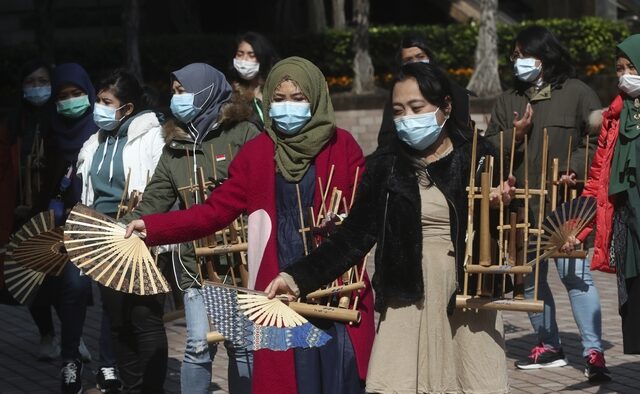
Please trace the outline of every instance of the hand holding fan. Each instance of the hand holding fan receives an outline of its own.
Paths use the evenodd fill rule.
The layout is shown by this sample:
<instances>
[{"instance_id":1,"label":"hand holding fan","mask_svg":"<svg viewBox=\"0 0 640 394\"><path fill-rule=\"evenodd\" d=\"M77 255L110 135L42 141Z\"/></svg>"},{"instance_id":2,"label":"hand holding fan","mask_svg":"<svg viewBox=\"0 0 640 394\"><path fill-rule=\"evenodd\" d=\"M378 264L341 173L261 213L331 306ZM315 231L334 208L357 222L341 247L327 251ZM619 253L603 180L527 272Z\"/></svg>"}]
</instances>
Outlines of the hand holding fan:
<instances>
[{"instance_id":1,"label":"hand holding fan","mask_svg":"<svg viewBox=\"0 0 640 394\"><path fill-rule=\"evenodd\" d=\"M41 285L46 275L58 276L69 259L64 249L62 229L55 226L53 210L40 213L27 222L16 232L12 235L7 249L5 266L5 280L8 290L19 303L31 303L35 297L37 288Z\"/></svg>"},{"instance_id":2,"label":"hand holding fan","mask_svg":"<svg viewBox=\"0 0 640 394\"><path fill-rule=\"evenodd\" d=\"M555 211L545 217L542 226L544 233L539 236L540 240L540 248L545 251L540 257L541 260L556 252L572 237L576 237L594 218L596 211L596 198L581 196L564 203L558 207ZM538 238L532 236L532 240L529 244L529 251L535 251L537 246ZM533 266L535 259L527 263Z\"/></svg>"},{"instance_id":3,"label":"hand holding fan","mask_svg":"<svg viewBox=\"0 0 640 394\"><path fill-rule=\"evenodd\" d=\"M135 232L130 238L124 238L126 228L110 217L100 213L82 204L76 204L70 214L65 224L64 233L64 244L72 262L87 275L105 286L118 291L140 295L150 295L170 292L169 283L160 272L144 241Z\"/></svg>"},{"instance_id":4,"label":"hand holding fan","mask_svg":"<svg viewBox=\"0 0 640 394\"><path fill-rule=\"evenodd\" d=\"M284 303L278 298L268 299L265 293L223 284L206 281L203 288L208 314L218 331L228 340L232 341L235 345L253 350L266 349L279 351L297 347L318 347L323 345L331 338L327 334L320 330Z\"/></svg>"}]
</instances>

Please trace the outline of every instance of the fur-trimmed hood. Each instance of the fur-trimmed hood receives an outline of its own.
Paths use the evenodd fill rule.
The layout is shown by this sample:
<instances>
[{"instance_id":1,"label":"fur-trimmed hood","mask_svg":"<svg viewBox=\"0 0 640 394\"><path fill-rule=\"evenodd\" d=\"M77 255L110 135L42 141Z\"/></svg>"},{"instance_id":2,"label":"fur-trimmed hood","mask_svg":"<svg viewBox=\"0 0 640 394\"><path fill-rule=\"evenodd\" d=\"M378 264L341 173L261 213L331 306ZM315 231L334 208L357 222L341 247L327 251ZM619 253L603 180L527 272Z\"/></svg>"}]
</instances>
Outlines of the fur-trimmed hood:
<instances>
[{"instance_id":1,"label":"fur-trimmed hood","mask_svg":"<svg viewBox=\"0 0 640 394\"><path fill-rule=\"evenodd\" d=\"M224 105L220 113L218 123L220 123L219 127L225 130L231 128L240 122L245 121L249 121L252 113L252 109L249 103L238 96L233 95L230 101ZM172 118L165 123L163 127L164 129L165 139L167 143L174 141L179 141L193 143L194 139L187 130L186 125Z\"/></svg>"}]
</instances>

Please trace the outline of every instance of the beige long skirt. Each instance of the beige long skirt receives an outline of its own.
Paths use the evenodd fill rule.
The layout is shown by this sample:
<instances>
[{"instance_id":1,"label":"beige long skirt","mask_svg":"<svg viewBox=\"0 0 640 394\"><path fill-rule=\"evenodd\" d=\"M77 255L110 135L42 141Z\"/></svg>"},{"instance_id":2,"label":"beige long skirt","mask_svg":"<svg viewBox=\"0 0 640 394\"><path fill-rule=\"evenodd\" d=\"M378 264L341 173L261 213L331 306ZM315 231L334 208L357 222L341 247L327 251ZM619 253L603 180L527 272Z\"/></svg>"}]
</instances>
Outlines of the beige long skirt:
<instances>
[{"instance_id":1,"label":"beige long skirt","mask_svg":"<svg viewBox=\"0 0 640 394\"><path fill-rule=\"evenodd\" d=\"M366 390L371 393L508 393L508 385L502 317L500 312L484 310L480 311L456 309L452 316L447 316L446 309L449 299L455 288L456 272L449 230L449 210L443 195L436 187L421 188L423 241L423 276L426 293L426 300L410 304L390 300L386 309L381 316L374 344L367 377Z\"/></svg>"}]
</instances>

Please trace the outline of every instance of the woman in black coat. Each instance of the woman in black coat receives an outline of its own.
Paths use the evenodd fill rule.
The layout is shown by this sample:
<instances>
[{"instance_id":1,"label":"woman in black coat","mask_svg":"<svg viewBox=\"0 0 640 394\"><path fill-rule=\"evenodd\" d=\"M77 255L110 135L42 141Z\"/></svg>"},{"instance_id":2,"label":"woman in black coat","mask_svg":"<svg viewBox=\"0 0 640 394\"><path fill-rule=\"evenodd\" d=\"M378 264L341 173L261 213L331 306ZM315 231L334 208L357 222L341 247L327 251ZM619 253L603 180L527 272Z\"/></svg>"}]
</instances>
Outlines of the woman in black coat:
<instances>
[{"instance_id":1,"label":"woman in black coat","mask_svg":"<svg viewBox=\"0 0 640 394\"><path fill-rule=\"evenodd\" d=\"M356 200L349 216L320 247L282 272L267 288L270 297L283 293L302 297L337 277L360 260L376 243L375 272L372 283L376 294L376 310L382 314L367 377L367 391L378 392L412 391L423 392L508 392L501 314L495 311L454 311L455 294L461 291L467 220L467 192L468 178L472 165L477 175L484 170L484 155L497 155L491 144L479 136L476 163L471 163L472 133L467 125L457 120L449 79L439 69L429 64L415 62L404 66L394 85L391 99L394 116L394 139L369 156ZM515 179L511 178L503 184L504 194L492 193L492 205L497 207L501 196L507 205L513 196ZM469 357L475 352L481 352L483 357Z\"/></svg>"}]
</instances>

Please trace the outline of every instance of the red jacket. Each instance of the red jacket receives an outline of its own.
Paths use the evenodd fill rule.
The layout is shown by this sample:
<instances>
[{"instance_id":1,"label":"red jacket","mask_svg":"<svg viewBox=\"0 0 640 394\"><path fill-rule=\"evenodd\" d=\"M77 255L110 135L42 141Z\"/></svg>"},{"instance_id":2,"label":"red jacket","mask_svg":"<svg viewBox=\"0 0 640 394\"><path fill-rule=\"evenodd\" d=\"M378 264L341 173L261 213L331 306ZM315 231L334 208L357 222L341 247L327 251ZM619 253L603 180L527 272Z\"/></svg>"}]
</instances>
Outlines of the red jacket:
<instances>
[{"instance_id":1,"label":"red jacket","mask_svg":"<svg viewBox=\"0 0 640 394\"><path fill-rule=\"evenodd\" d=\"M591 263L591 269L606 272L615 272L615 268L609 267L609 246L611 241L615 203L615 196L609 196L609 188L611 164L619 131L619 119L623 104L623 99L618 95L612 102L609 108L603 114L603 119L600 133L597 143L597 148L588 175L588 180L581 195L595 197L597 201L597 207L595 219L596 230L593 257ZM577 236L582 242L592 230L593 222Z\"/></svg>"},{"instance_id":2,"label":"red jacket","mask_svg":"<svg viewBox=\"0 0 640 394\"><path fill-rule=\"evenodd\" d=\"M248 241L249 287L262 291L279 272L276 233L276 175L274 143L265 132L244 145L230 165L228 179L212 193L205 203L186 210L143 216L146 227L146 244L151 245L169 244L201 238L223 228L243 212L248 213ZM320 178L325 188L332 164L334 168L330 189L336 187L349 197L354 186L356 167L360 167L359 175L363 174L364 160L360 147L348 132L339 129L315 158L316 176ZM280 352L261 350L254 353L253 392L298 393L292 351ZM374 334L373 296L369 281L365 274L366 289L362 296L363 301L360 310L363 319L360 324L347 327L354 349L360 378L365 380ZM314 201L316 216L321 204L320 188L316 186ZM331 196L327 192L327 205Z\"/></svg>"}]
</instances>

